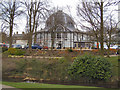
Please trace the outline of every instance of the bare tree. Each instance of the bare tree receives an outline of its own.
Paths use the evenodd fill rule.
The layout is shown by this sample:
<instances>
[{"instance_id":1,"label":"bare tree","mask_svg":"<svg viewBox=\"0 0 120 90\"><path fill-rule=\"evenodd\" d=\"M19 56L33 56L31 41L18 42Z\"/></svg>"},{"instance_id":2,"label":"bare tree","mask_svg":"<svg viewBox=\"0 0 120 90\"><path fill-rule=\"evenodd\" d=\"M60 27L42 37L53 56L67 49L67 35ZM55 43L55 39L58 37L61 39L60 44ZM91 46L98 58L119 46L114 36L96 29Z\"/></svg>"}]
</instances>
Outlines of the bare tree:
<instances>
[{"instance_id":1,"label":"bare tree","mask_svg":"<svg viewBox=\"0 0 120 90\"><path fill-rule=\"evenodd\" d=\"M29 45L29 49L31 52L32 47L31 49L32 42L32 38L34 31L35 33L35 27L37 30L37 26L39 26L37 24L39 19L40 21L39 16L40 15L42 15L44 18L44 14L46 10L47 12L47 4L48 6L47 2L48 3L46 0L42 0L36 1L38 0L32 1L34 0L27 1L27 0L23 2L22 2L25 6L26 10L26 14L28 19L28 23L27 21L28 25L29 40L28 38Z\"/></svg>"},{"instance_id":2,"label":"bare tree","mask_svg":"<svg viewBox=\"0 0 120 90\"><path fill-rule=\"evenodd\" d=\"M48 9L46 13L45 11L44 16L40 14L37 15L36 20L35 26L34 37L34 44L36 44L37 36L37 31L40 29L47 18L48 17L47 13L48 13Z\"/></svg>"},{"instance_id":3,"label":"bare tree","mask_svg":"<svg viewBox=\"0 0 120 90\"><path fill-rule=\"evenodd\" d=\"M118 42L117 33L118 32L117 25L118 24L116 20L115 21L112 15L109 16L109 21L108 19L104 26L105 30L104 28L104 41L106 44L108 48L107 56L109 57L110 46L113 42L114 43Z\"/></svg>"},{"instance_id":4,"label":"bare tree","mask_svg":"<svg viewBox=\"0 0 120 90\"><path fill-rule=\"evenodd\" d=\"M106 14L107 12L107 8L108 10L109 6L114 5L117 3L114 1L110 1L112 2L108 1L106 2L102 0L98 1L100 0L94 0L90 2L85 2L82 0L80 1L82 1L81 4L78 4L77 9L77 14L81 19L83 21L87 22L87 25L86 23L82 23L80 22L81 27L84 29L88 30L92 30L92 31L95 36L97 40L97 42L100 42L101 46L101 54L103 54L104 50L104 45L103 47L104 39L104 24L106 21L109 15L110 14Z\"/></svg>"},{"instance_id":5,"label":"bare tree","mask_svg":"<svg viewBox=\"0 0 120 90\"><path fill-rule=\"evenodd\" d=\"M2 22L3 29L9 29L9 46L12 47L12 38L13 28L15 24L16 26L16 23L14 22L16 18L22 14L23 12L24 11L20 10L21 5L19 1L17 0L12 1L14 0L5 1L5 0L1 2L0 3L0 18Z\"/></svg>"}]
</instances>

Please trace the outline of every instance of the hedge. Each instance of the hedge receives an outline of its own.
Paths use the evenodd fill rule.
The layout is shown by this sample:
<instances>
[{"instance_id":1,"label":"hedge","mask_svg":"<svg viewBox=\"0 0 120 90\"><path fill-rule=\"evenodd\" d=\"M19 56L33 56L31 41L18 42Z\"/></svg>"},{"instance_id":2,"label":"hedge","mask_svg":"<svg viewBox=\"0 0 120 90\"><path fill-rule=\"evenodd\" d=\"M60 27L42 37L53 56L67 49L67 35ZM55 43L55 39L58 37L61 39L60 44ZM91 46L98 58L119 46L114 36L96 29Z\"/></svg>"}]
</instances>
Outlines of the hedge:
<instances>
[{"instance_id":1,"label":"hedge","mask_svg":"<svg viewBox=\"0 0 120 90\"><path fill-rule=\"evenodd\" d=\"M98 80L102 80L106 81L106 80L110 79L112 70L112 66L110 62L109 64L109 61L104 58L105 57L91 55L87 54L86 54L84 55L83 55L79 57L75 58L74 62L73 62L69 68L68 72L70 76L71 80L81 80L79 79L84 78L88 80L88 81L93 80L91 81Z\"/></svg>"}]
</instances>

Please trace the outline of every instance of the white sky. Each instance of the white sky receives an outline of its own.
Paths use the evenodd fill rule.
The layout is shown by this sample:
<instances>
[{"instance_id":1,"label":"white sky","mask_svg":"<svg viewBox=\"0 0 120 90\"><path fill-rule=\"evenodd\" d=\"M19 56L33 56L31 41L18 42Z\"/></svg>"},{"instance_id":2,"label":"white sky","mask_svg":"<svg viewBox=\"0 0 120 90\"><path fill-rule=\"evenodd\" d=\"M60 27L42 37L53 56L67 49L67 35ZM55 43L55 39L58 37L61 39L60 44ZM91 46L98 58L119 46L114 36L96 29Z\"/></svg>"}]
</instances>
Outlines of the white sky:
<instances>
[{"instance_id":1,"label":"white sky","mask_svg":"<svg viewBox=\"0 0 120 90\"><path fill-rule=\"evenodd\" d=\"M52 2L52 6L58 7L56 6L61 7L62 7L64 12L70 15L71 13L71 16L75 19L76 15L76 5L77 5L79 0L47 0L51 2ZM14 32L18 31L19 33L23 33L21 32L25 30L26 20L25 18L21 18L16 22L18 23L18 27L14 29ZM68 12L67 5L70 6L71 12ZM73 21L77 22L76 21L76 20ZM23 15L22 17L24 17Z\"/></svg>"},{"instance_id":2,"label":"white sky","mask_svg":"<svg viewBox=\"0 0 120 90\"><path fill-rule=\"evenodd\" d=\"M61 6L72 5L73 6L79 1L77 0L51 0L54 4L54 5L58 6L56 5Z\"/></svg>"},{"instance_id":3,"label":"white sky","mask_svg":"<svg viewBox=\"0 0 120 90\"><path fill-rule=\"evenodd\" d=\"M78 0L50 0L50 1L52 4L52 6L63 8L63 11L66 13L71 14L74 18L76 14L76 11L75 11ZM18 30L18 33L23 33L21 32L25 30L26 20L27 19L21 18L16 22L18 23L18 27L14 29L14 32L17 32ZM69 5L71 10L71 13L66 12L68 11L67 6L67 5Z\"/></svg>"},{"instance_id":4,"label":"white sky","mask_svg":"<svg viewBox=\"0 0 120 90\"><path fill-rule=\"evenodd\" d=\"M66 11L67 10L67 6L70 6L72 16L75 16L76 12L75 9L76 11L76 5L77 5L79 0L50 0L52 1L54 6L57 7L58 6L59 7L63 7L64 9L62 10Z\"/></svg>"}]
</instances>

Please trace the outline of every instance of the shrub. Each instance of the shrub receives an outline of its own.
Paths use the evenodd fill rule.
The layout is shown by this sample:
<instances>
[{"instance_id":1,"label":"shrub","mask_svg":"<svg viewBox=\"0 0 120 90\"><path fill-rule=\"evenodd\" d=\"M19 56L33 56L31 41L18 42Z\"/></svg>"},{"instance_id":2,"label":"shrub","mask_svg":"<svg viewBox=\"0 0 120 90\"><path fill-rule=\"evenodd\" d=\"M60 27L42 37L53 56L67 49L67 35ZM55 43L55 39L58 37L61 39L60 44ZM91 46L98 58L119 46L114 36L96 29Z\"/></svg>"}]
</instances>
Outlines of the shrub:
<instances>
[{"instance_id":1,"label":"shrub","mask_svg":"<svg viewBox=\"0 0 120 90\"><path fill-rule=\"evenodd\" d=\"M76 80L80 80L81 76L83 78L85 78L89 80L104 80L104 81L108 80L111 76L111 65L105 58L98 56L88 55L86 54L82 56L76 58L69 68L68 70L68 74L69 74L71 79Z\"/></svg>"},{"instance_id":2,"label":"shrub","mask_svg":"<svg viewBox=\"0 0 120 90\"><path fill-rule=\"evenodd\" d=\"M8 51L10 54L11 55L15 55L16 49L14 48L9 48Z\"/></svg>"},{"instance_id":3,"label":"shrub","mask_svg":"<svg viewBox=\"0 0 120 90\"><path fill-rule=\"evenodd\" d=\"M68 52L73 52L73 50L71 49L67 49Z\"/></svg>"},{"instance_id":4,"label":"shrub","mask_svg":"<svg viewBox=\"0 0 120 90\"><path fill-rule=\"evenodd\" d=\"M9 48L8 51L7 51L3 54L14 55L24 55L25 53L25 51L18 49L13 48Z\"/></svg>"},{"instance_id":5,"label":"shrub","mask_svg":"<svg viewBox=\"0 0 120 90\"><path fill-rule=\"evenodd\" d=\"M24 55L25 52L19 49L18 49L15 51L15 55Z\"/></svg>"}]
</instances>

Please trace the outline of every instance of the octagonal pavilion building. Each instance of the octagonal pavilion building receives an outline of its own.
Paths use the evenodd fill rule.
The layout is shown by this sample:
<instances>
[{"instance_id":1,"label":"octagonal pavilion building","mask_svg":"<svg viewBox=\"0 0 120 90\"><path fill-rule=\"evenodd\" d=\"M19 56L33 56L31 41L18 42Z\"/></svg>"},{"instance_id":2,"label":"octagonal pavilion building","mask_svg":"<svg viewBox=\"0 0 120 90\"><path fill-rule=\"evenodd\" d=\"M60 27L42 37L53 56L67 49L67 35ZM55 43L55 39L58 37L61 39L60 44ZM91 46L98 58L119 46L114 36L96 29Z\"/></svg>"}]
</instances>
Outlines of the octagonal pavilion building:
<instances>
[{"instance_id":1,"label":"octagonal pavilion building","mask_svg":"<svg viewBox=\"0 0 120 90\"><path fill-rule=\"evenodd\" d=\"M37 34L37 38L36 40L37 44L41 45L42 46L48 46L49 48L54 47L56 49L60 49L73 48L77 48L77 49L81 47L83 48L87 47L89 48L91 44L90 40L89 35L81 31L76 28L75 27L75 23L71 17L67 14L60 10L56 12L51 15L50 16L46 21L45 26L45 28L38 31Z\"/></svg>"}]
</instances>

